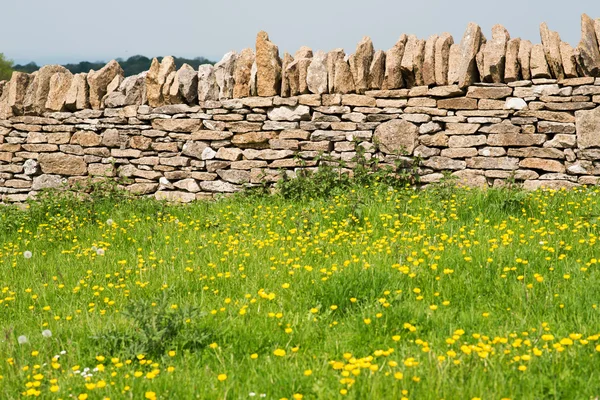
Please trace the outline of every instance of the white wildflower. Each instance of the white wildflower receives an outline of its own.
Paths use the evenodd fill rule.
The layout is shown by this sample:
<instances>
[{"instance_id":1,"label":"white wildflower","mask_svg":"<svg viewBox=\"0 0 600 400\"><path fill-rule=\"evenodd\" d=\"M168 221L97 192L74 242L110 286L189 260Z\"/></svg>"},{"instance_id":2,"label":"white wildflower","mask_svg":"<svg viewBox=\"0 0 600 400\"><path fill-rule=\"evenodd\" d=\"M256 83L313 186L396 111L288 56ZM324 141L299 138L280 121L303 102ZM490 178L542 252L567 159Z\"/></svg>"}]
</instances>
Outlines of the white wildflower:
<instances>
[{"instance_id":1,"label":"white wildflower","mask_svg":"<svg viewBox=\"0 0 600 400\"><path fill-rule=\"evenodd\" d=\"M28 340L26 336L22 335L18 337L18 340L17 338L19 344L24 344L28 342Z\"/></svg>"},{"instance_id":2,"label":"white wildflower","mask_svg":"<svg viewBox=\"0 0 600 400\"><path fill-rule=\"evenodd\" d=\"M23 254L24 258L28 259L32 258L32 252L30 251L27 251L23 252Z\"/></svg>"},{"instance_id":3,"label":"white wildflower","mask_svg":"<svg viewBox=\"0 0 600 400\"><path fill-rule=\"evenodd\" d=\"M42 336L47 338L52 337L52 332L49 330L47 329L42 331Z\"/></svg>"}]
</instances>

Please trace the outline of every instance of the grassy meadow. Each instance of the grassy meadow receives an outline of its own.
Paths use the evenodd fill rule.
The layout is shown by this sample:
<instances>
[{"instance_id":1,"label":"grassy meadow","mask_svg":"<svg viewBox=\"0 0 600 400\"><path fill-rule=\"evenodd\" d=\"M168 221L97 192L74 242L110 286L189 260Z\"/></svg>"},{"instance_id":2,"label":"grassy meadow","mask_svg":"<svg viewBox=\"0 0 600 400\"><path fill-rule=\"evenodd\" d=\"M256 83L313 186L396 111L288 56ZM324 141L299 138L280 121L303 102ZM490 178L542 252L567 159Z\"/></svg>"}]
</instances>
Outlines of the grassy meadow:
<instances>
[{"instance_id":1,"label":"grassy meadow","mask_svg":"<svg viewBox=\"0 0 600 400\"><path fill-rule=\"evenodd\" d=\"M171 206L148 200L81 200L59 197L31 205L26 211L0 206L0 398L99 399L597 399L600 394L600 190L596 188L526 193L509 189L480 191L442 186L421 190L373 184L314 199L289 200L279 196L242 196L184 206Z\"/></svg>"}]
</instances>

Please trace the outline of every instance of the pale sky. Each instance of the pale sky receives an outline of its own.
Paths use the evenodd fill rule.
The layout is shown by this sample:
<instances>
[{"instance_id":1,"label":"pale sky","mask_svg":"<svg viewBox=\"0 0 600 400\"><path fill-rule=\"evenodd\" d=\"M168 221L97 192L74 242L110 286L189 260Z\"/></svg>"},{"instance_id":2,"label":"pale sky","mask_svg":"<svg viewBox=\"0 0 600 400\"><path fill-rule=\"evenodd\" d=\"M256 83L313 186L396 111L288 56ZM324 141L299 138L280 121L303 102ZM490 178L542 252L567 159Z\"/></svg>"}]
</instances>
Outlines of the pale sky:
<instances>
[{"instance_id":1,"label":"pale sky","mask_svg":"<svg viewBox=\"0 0 600 400\"><path fill-rule=\"evenodd\" d=\"M266 30L281 51L293 53L302 45L327 51L340 47L351 53L363 36L371 36L376 49L388 50L402 33L413 34L425 39L431 35L448 31L459 42L468 23L475 22L481 26L487 38L491 38L491 27L498 23L504 25L513 37L520 37L539 44L539 24L546 21L550 28L559 32L563 40L576 46L580 38L580 15L585 12L593 18L600 18L600 0L505 0L497 2L478 0L300 0L294 1L274 0L3 0L0 28L0 52L17 63L36 62L40 64L96 61L141 54L149 57L171 55L183 57L202 56L217 61L227 52L254 46L256 32Z\"/></svg>"}]
</instances>

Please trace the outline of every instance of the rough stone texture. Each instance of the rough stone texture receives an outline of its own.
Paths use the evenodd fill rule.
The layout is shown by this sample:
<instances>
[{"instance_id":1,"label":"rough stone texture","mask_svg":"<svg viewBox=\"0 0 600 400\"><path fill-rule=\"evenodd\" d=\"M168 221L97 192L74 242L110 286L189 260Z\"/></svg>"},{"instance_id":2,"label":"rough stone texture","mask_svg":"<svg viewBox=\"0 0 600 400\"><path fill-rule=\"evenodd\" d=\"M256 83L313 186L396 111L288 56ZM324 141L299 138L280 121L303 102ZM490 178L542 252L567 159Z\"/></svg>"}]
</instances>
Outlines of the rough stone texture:
<instances>
[{"instance_id":1,"label":"rough stone texture","mask_svg":"<svg viewBox=\"0 0 600 400\"><path fill-rule=\"evenodd\" d=\"M392 48L386 52L386 60L384 81L382 87L383 90L399 89L404 87L404 81L401 69L401 63L404 55L406 43L408 39L407 35L403 34Z\"/></svg>"},{"instance_id":2,"label":"rough stone texture","mask_svg":"<svg viewBox=\"0 0 600 400\"><path fill-rule=\"evenodd\" d=\"M561 42L559 47L564 73L565 78L576 78L578 77L576 56L575 49L569 44L565 42Z\"/></svg>"},{"instance_id":3,"label":"rough stone texture","mask_svg":"<svg viewBox=\"0 0 600 400\"><path fill-rule=\"evenodd\" d=\"M200 102L211 101L215 101L219 99L219 87L217 83L213 65L207 64L199 66L198 77L198 98Z\"/></svg>"},{"instance_id":4,"label":"rough stone texture","mask_svg":"<svg viewBox=\"0 0 600 400\"><path fill-rule=\"evenodd\" d=\"M294 62L294 58L287 52L285 52L284 57L282 61L281 86L280 93L282 97L287 97L291 96L291 92L290 77L288 74L288 67Z\"/></svg>"},{"instance_id":5,"label":"rough stone texture","mask_svg":"<svg viewBox=\"0 0 600 400\"><path fill-rule=\"evenodd\" d=\"M423 84L427 86L432 86L436 84L435 67L435 60L436 44L439 39L439 35L431 35L427 40L425 44L424 52L423 67Z\"/></svg>"},{"instance_id":6,"label":"rough stone texture","mask_svg":"<svg viewBox=\"0 0 600 400\"><path fill-rule=\"evenodd\" d=\"M565 77L560 48L561 41L560 36L557 32L550 31L546 23L542 23L540 27L540 33L545 55L552 77L558 79L562 79Z\"/></svg>"},{"instance_id":7,"label":"rough stone texture","mask_svg":"<svg viewBox=\"0 0 600 400\"><path fill-rule=\"evenodd\" d=\"M374 134L373 139L380 147L383 152L389 154L395 154L404 151L411 155L416 147L419 130L417 126L407 121L401 120L393 120L382 124L376 129Z\"/></svg>"},{"instance_id":8,"label":"rough stone texture","mask_svg":"<svg viewBox=\"0 0 600 400\"><path fill-rule=\"evenodd\" d=\"M552 77L546 58L544 47L542 44L537 44L532 47L530 63L531 73L531 77L534 79L543 79Z\"/></svg>"},{"instance_id":9,"label":"rough stone texture","mask_svg":"<svg viewBox=\"0 0 600 400\"><path fill-rule=\"evenodd\" d=\"M354 60L356 66L355 81L355 85L357 93L363 93L369 89L369 75L371 64L373 60L374 52L373 43L369 37L364 37L359 43L356 50Z\"/></svg>"},{"instance_id":10,"label":"rough stone texture","mask_svg":"<svg viewBox=\"0 0 600 400\"><path fill-rule=\"evenodd\" d=\"M423 40L419 40L415 35L410 35L407 40L402 60L400 64L402 75L406 83L407 87L422 86L423 84L423 76L422 74L425 42Z\"/></svg>"},{"instance_id":11,"label":"rough stone texture","mask_svg":"<svg viewBox=\"0 0 600 400\"><path fill-rule=\"evenodd\" d=\"M66 73L57 73L52 76L50 80L50 84L48 96L45 106L46 109L50 111L61 111L65 108L66 98L72 84L73 76L70 72Z\"/></svg>"},{"instance_id":12,"label":"rough stone texture","mask_svg":"<svg viewBox=\"0 0 600 400\"><path fill-rule=\"evenodd\" d=\"M251 89L250 85L252 72L252 67L255 61L254 51L250 48L242 50L236 61L233 74L234 80L233 98L240 98L249 97L251 94Z\"/></svg>"},{"instance_id":13,"label":"rough stone texture","mask_svg":"<svg viewBox=\"0 0 600 400\"><path fill-rule=\"evenodd\" d=\"M257 94L262 97L278 95L281 87L281 61L279 57L279 51L277 46L270 42L268 34L262 31L257 34L256 43L257 87Z\"/></svg>"},{"instance_id":14,"label":"rough stone texture","mask_svg":"<svg viewBox=\"0 0 600 400\"><path fill-rule=\"evenodd\" d=\"M8 84L8 88L3 89L9 93L7 99L8 105L11 109L14 115L22 115L24 108L24 103L26 91L30 81L30 75L22 72L14 71Z\"/></svg>"},{"instance_id":15,"label":"rough stone texture","mask_svg":"<svg viewBox=\"0 0 600 400\"><path fill-rule=\"evenodd\" d=\"M521 76L520 70L519 55L521 40L520 38L515 38L508 41L506 49L506 57L504 75L504 82L508 83L518 81Z\"/></svg>"},{"instance_id":16,"label":"rough stone texture","mask_svg":"<svg viewBox=\"0 0 600 400\"><path fill-rule=\"evenodd\" d=\"M510 40L510 36L507 30L501 25L494 25L492 28L492 39L486 43L483 53L484 60L483 65L483 71L479 71L482 73L484 82L488 82L499 83L504 82L507 43Z\"/></svg>"},{"instance_id":17,"label":"rough stone texture","mask_svg":"<svg viewBox=\"0 0 600 400\"><path fill-rule=\"evenodd\" d=\"M321 94L328 93L328 54L323 51L317 51L314 55L307 71L307 85L310 92L316 94Z\"/></svg>"},{"instance_id":18,"label":"rough stone texture","mask_svg":"<svg viewBox=\"0 0 600 400\"><path fill-rule=\"evenodd\" d=\"M107 93L109 84L118 76L123 77L123 70L117 61L113 60L97 72L92 71L88 74L87 79L89 87L89 102L92 109L99 109L103 107L102 100Z\"/></svg>"},{"instance_id":19,"label":"rough stone texture","mask_svg":"<svg viewBox=\"0 0 600 400\"><path fill-rule=\"evenodd\" d=\"M579 111L575 112L576 120L577 144L579 149L585 149L593 147L600 147L600 107L596 108L596 109L588 111Z\"/></svg>"},{"instance_id":20,"label":"rough stone texture","mask_svg":"<svg viewBox=\"0 0 600 400\"><path fill-rule=\"evenodd\" d=\"M238 55L234 52L228 52L214 67L215 78L219 89L219 99L221 100L233 98L235 81L234 78L234 74L236 66L236 62Z\"/></svg>"},{"instance_id":21,"label":"rough stone texture","mask_svg":"<svg viewBox=\"0 0 600 400\"><path fill-rule=\"evenodd\" d=\"M581 18L581 40L576 50L576 57L580 68L585 76L592 76L596 77L600 75L600 51L598 39L595 30L594 22L588 15L583 14Z\"/></svg>"},{"instance_id":22,"label":"rough stone texture","mask_svg":"<svg viewBox=\"0 0 600 400\"><path fill-rule=\"evenodd\" d=\"M470 22L460 44L460 63L458 67L458 84L461 88L465 88L469 86L477 80L476 56L483 41L483 36L480 27L476 24Z\"/></svg>"},{"instance_id":23,"label":"rough stone texture","mask_svg":"<svg viewBox=\"0 0 600 400\"><path fill-rule=\"evenodd\" d=\"M335 65L335 69L334 76L335 81L334 83L335 93L343 94L352 93L355 91L355 87L353 75L350 66L347 61L343 60L338 60Z\"/></svg>"},{"instance_id":24,"label":"rough stone texture","mask_svg":"<svg viewBox=\"0 0 600 400\"><path fill-rule=\"evenodd\" d=\"M72 155L57 153L41 153L38 159L41 169L44 174L52 174L72 176L86 175L87 167L83 157L80 157Z\"/></svg>"},{"instance_id":25,"label":"rough stone texture","mask_svg":"<svg viewBox=\"0 0 600 400\"><path fill-rule=\"evenodd\" d=\"M384 51L380 50L375 53L369 71L369 83L368 85L370 90L377 90L382 88L385 77L385 71L386 55Z\"/></svg>"},{"instance_id":26,"label":"rough stone texture","mask_svg":"<svg viewBox=\"0 0 600 400\"><path fill-rule=\"evenodd\" d=\"M531 80L531 55L533 46L531 42L527 40L523 40L520 42L518 58L521 69L521 78L524 80Z\"/></svg>"},{"instance_id":27,"label":"rough stone texture","mask_svg":"<svg viewBox=\"0 0 600 400\"><path fill-rule=\"evenodd\" d=\"M146 77L146 93L148 104L152 107L158 107L164 104L163 91L163 87L165 84L167 77L176 69L173 57L168 56L163 58L162 62L159 62L155 57L152 61L151 66Z\"/></svg>"},{"instance_id":28,"label":"rough stone texture","mask_svg":"<svg viewBox=\"0 0 600 400\"><path fill-rule=\"evenodd\" d=\"M448 33L443 33L435 43L435 59L434 63L435 69L435 83L439 86L448 85L448 77L450 53L450 49L454 42L453 37Z\"/></svg>"},{"instance_id":29,"label":"rough stone texture","mask_svg":"<svg viewBox=\"0 0 600 400\"><path fill-rule=\"evenodd\" d=\"M27 114L40 114L44 112L46 103L50 89L50 81L53 75L57 73L68 73L69 71L64 67L56 65L47 65L49 66L44 66L38 70L28 86L25 95L23 103L23 112Z\"/></svg>"}]
</instances>

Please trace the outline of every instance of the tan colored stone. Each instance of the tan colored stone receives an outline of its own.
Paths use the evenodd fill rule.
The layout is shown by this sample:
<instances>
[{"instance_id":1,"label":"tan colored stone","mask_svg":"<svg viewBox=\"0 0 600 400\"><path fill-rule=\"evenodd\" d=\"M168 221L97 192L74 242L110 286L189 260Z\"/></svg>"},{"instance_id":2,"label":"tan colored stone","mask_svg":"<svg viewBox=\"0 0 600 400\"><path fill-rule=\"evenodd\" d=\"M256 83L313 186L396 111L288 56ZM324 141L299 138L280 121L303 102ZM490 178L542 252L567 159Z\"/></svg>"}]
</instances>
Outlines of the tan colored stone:
<instances>
[{"instance_id":1,"label":"tan colored stone","mask_svg":"<svg viewBox=\"0 0 600 400\"><path fill-rule=\"evenodd\" d=\"M404 55L406 43L408 38L406 34L402 34L398 41L391 49L386 52L386 61L384 81L382 87L382 89L386 90L399 89L404 87L404 81L401 69L401 63Z\"/></svg>"},{"instance_id":2,"label":"tan colored stone","mask_svg":"<svg viewBox=\"0 0 600 400\"><path fill-rule=\"evenodd\" d=\"M107 93L108 85L114 80L116 76L123 76L123 70L117 61L112 60L101 69L98 71L90 71L87 77L89 88L89 101L92 109L100 109L103 107L102 100Z\"/></svg>"},{"instance_id":3,"label":"tan colored stone","mask_svg":"<svg viewBox=\"0 0 600 400\"><path fill-rule=\"evenodd\" d=\"M562 79L565 77L560 48L561 41L559 33L550 30L545 22L540 25L540 33L546 59L552 76L556 79Z\"/></svg>"},{"instance_id":4,"label":"tan colored stone","mask_svg":"<svg viewBox=\"0 0 600 400\"><path fill-rule=\"evenodd\" d=\"M194 132L202 128L202 121L197 119L154 119L152 122L153 129L166 131L171 132Z\"/></svg>"},{"instance_id":5,"label":"tan colored stone","mask_svg":"<svg viewBox=\"0 0 600 400\"><path fill-rule=\"evenodd\" d=\"M485 170L487 169L514 170L518 169L519 158L503 157L474 157L466 160L467 168L481 169Z\"/></svg>"},{"instance_id":6,"label":"tan colored stone","mask_svg":"<svg viewBox=\"0 0 600 400\"><path fill-rule=\"evenodd\" d=\"M454 110L475 110L478 108L477 103L477 99L473 98L461 97L457 97L459 98L441 99L437 101L437 107L441 109Z\"/></svg>"},{"instance_id":7,"label":"tan colored stone","mask_svg":"<svg viewBox=\"0 0 600 400\"><path fill-rule=\"evenodd\" d=\"M552 78L551 73L547 63L543 44L537 44L532 47L530 64L531 70L531 75L533 79Z\"/></svg>"},{"instance_id":8,"label":"tan colored stone","mask_svg":"<svg viewBox=\"0 0 600 400\"><path fill-rule=\"evenodd\" d=\"M164 104L163 87L169 74L175 70L175 63L173 58L169 56L163 58L162 62L159 62L155 57L152 61L151 66L146 77L146 91L148 104L152 107L158 107Z\"/></svg>"},{"instance_id":9,"label":"tan colored stone","mask_svg":"<svg viewBox=\"0 0 600 400\"><path fill-rule=\"evenodd\" d=\"M503 87L497 87L493 86L489 87L471 86L469 88L466 96L469 97L479 99L503 99L512 95L513 89L507 86Z\"/></svg>"},{"instance_id":10,"label":"tan colored stone","mask_svg":"<svg viewBox=\"0 0 600 400\"><path fill-rule=\"evenodd\" d=\"M530 134L510 133L505 134L489 134L487 140L487 144L491 146L498 146L505 147L503 146L527 147L531 146L542 145L546 140L546 135L540 134Z\"/></svg>"},{"instance_id":11,"label":"tan colored stone","mask_svg":"<svg viewBox=\"0 0 600 400\"><path fill-rule=\"evenodd\" d=\"M521 40L520 38L516 38L508 41L506 51L506 58L504 76L504 82L508 83L518 81L521 75L520 73L519 52Z\"/></svg>"},{"instance_id":12,"label":"tan colored stone","mask_svg":"<svg viewBox=\"0 0 600 400\"><path fill-rule=\"evenodd\" d=\"M285 52L284 57L282 62L281 85L281 89L280 93L282 97L287 97L291 96L291 91L290 78L287 71L288 67L294 62L294 58L287 52Z\"/></svg>"},{"instance_id":13,"label":"tan colored stone","mask_svg":"<svg viewBox=\"0 0 600 400\"><path fill-rule=\"evenodd\" d=\"M269 140L278 138L276 132L253 132L235 135L232 139L232 144L240 148L259 148L261 149L268 148L269 144Z\"/></svg>"},{"instance_id":14,"label":"tan colored stone","mask_svg":"<svg viewBox=\"0 0 600 400\"><path fill-rule=\"evenodd\" d=\"M500 83L504 82L504 78L507 44L510 39L510 36L507 30L501 25L494 25L492 28L492 39L486 43L484 54L483 77L483 81L487 82Z\"/></svg>"},{"instance_id":15,"label":"tan colored stone","mask_svg":"<svg viewBox=\"0 0 600 400\"><path fill-rule=\"evenodd\" d=\"M417 126L407 121L401 120L393 120L383 123L377 127L373 136L373 141L380 147L381 151L387 154L393 154L405 152L409 154L412 154L417 144L417 141L419 130Z\"/></svg>"},{"instance_id":16,"label":"tan colored stone","mask_svg":"<svg viewBox=\"0 0 600 400\"><path fill-rule=\"evenodd\" d=\"M485 80L485 70L484 72L485 64L485 55L486 47L487 43L482 43L480 47L479 51L476 56L476 63L477 69L479 73L479 81L484 82Z\"/></svg>"},{"instance_id":17,"label":"tan colored stone","mask_svg":"<svg viewBox=\"0 0 600 400\"><path fill-rule=\"evenodd\" d=\"M270 42L268 34L263 31L258 33L256 40L256 54L257 76L257 94L262 97L266 97L278 95L281 88L281 60L279 56L279 51L277 46Z\"/></svg>"},{"instance_id":18,"label":"tan colored stone","mask_svg":"<svg viewBox=\"0 0 600 400\"><path fill-rule=\"evenodd\" d=\"M477 81L476 56L480 47L484 40L480 27L476 24L470 22L460 44L460 62L458 70L458 84L461 88L465 88Z\"/></svg>"},{"instance_id":19,"label":"tan colored stone","mask_svg":"<svg viewBox=\"0 0 600 400\"><path fill-rule=\"evenodd\" d=\"M240 98L249 97L251 92L250 87L252 65L254 64L255 58L253 49L249 48L242 50L235 64L234 71L234 81L233 98Z\"/></svg>"},{"instance_id":20,"label":"tan colored stone","mask_svg":"<svg viewBox=\"0 0 600 400\"><path fill-rule=\"evenodd\" d=\"M355 80L356 92L361 94L369 89L369 74L371 65L373 60L374 52L373 43L369 37L364 37L357 46L354 56L354 60L356 68Z\"/></svg>"},{"instance_id":21,"label":"tan colored stone","mask_svg":"<svg viewBox=\"0 0 600 400\"><path fill-rule=\"evenodd\" d=\"M575 50L571 45L565 42L561 42L559 46L562 64L563 65L564 75L567 78L577 78L578 76L576 59Z\"/></svg>"},{"instance_id":22,"label":"tan colored stone","mask_svg":"<svg viewBox=\"0 0 600 400\"><path fill-rule=\"evenodd\" d=\"M436 170L442 171L449 170L461 170L466 168L466 162L463 160L457 160L446 157L434 156L422 161L422 166Z\"/></svg>"},{"instance_id":23,"label":"tan colored stone","mask_svg":"<svg viewBox=\"0 0 600 400\"><path fill-rule=\"evenodd\" d=\"M578 148L583 149L594 147L600 147L600 107L596 108L596 109L588 111L579 111L575 112L576 122L577 144Z\"/></svg>"},{"instance_id":24,"label":"tan colored stone","mask_svg":"<svg viewBox=\"0 0 600 400\"><path fill-rule=\"evenodd\" d=\"M79 131L74 133L70 140L70 144L77 145L84 147L90 147L99 146L102 141L102 137L94 132L88 131Z\"/></svg>"},{"instance_id":25,"label":"tan colored stone","mask_svg":"<svg viewBox=\"0 0 600 400\"><path fill-rule=\"evenodd\" d=\"M45 174L52 174L74 176L85 175L87 171L87 165L82 157L60 153L42 153L38 158L42 172Z\"/></svg>"},{"instance_id":26,"label":"tan colored stone","mask_svg":"<svg viewBox=\"0 0 600 400\"><path fill-rule=\"evenodd\" d=\"M582 14L581 21L581 40L575 52L579 67L583 73L583 76L591 76L596 77L600 75L600 52L598 38L596 34L594 21L587 14Z\"/></svg>"},{"instance_id":27,"label":"tan colored stone","mask_svg":"<svg viewBox=\"0 0 600 400\"><path fill-rule=\"evenodd\" d=\"M530 41L526 40L522 40L519 47L519 53L518 57L521 68L521 75L522 79L527 80L531 80L531 54L533 45Z\"/></svg>"},{"instance_id":28,"label":"tan colored stone","mask_svg":"<svg viewBox=\"0 0 600 400\"><path fill-rule=\"evenodd\" d=\"M385 77L385 71L386 55L384 51L380 50L375 53L369 71L369 89L373 90L377 90L382 88Z\"/></svg>"},{"instance_id":29,"label":"tan colored stone","mask_svg":"<svg viewBox=\"0 0 600 400\"><path fill-rule=\"evenodd\" d=\"M452 44L450 47L449 59L448 76L448 85L458 84L459 80L459 73L461 58L460 44Z\"/></svg>"},{"instance_id":30,"label":"tan colored stone","mask_svg":"<svg viewBox=\"0 0 600 400\"><path fill-rule=\"evenodd\" d=\"M450 52L450 48L454 43L453 37L448 33L443 33L435 43L435 59L434 63L435 71L435 83L439 86L443 86L448 85L448 76Z\"/></svg>"},{"instance_id":31,"label":"tan colored stone","mask_svg":"<svg viewBox=\"0 0 600 400\"><path fill-rule=\"evenodd\" d=\"M52 76L50 80L50 87L48 97L45 106L46 109L50 111L62 111L65 107L66 98L72 83L73 77L72 73L68 72L69 73L57 73Z\"/></svg>"},{"instance_id":32,"label":"tan colored stone","mask_svg":"<svg viewBox=\"0 0 600 400\"><path fill-rule=\"evenodd\" d=\"M162 93L165 105L169 105L180 104L184 101L182 99L179 95L178 86L178 82L176 82L177 71L172 71L167 77L164 84L162 89L163 93Z\"/></svg>"},{"instance_id":33,"label":"tan colored stone","mask_svg":"<svg viewBox=\"0 0 600 400\"><path fill-rule=\"evenodd\" d=\"M435 63L436 43L441 38L437 35L433 35L428 38L425 44L424 52L423 71L423 84L427 86L432 86L436 84L435 67Z\"/></svg>"},{"instance_id":34,"label":"tan colored stone","mask_svg":"<svg viewBox=\"0 0 600 400\"><path fill-rule=\"evenodd\" d=\"M349 65L347 61L343 60L337 60L335 68L335 80L334 87L335 93L343 94L347 94L355 92L355 87L353 75Z\"/></svg>"},{"instance_id":35,"label":"tan colored stone","mask_svg":"<svg viewBox=\"0 0 600 400\"><path fill-rule=\"evenodd\" d=\"M408 38L405 49L403 58L401 64L401 71L407 87L411 88L415 86L423 86L423 66L425 45L425 41L419 39L414 35L410 35Z\"/></svg>"},{"instance_id":36,"label":"tan colored stone","mask_svg":"<svg viewBox=\"0 0 600 400\"><path fill-rule=\"evenodd\" d=\"M527 158L519 162L519 166L523 168L535 169L540 170L552 172L562 173L566 172L566 168L562 163L558 161L538 158Z\"/></svg>"},{"instance_id":37,"label":"tan colored stone","mask_svg":"<svg viewBox=\"0 0 600 400\"><path fill-rule=\"evenodd\" d=\"M29 84L31 79L30 75L22 72L14 71L12 74L11 78L4 90L8 90L7 101L9 106L12 110L13 115L22 115L24 108L24 103L27 87Z\"/></svg>"},{"instance_id":38,"label":"tan colored stone","mask_svg":"<svg viewBox=\"0 0 600 400\"><path fill-rule=\"evenodd\" d=\"M331 51L327 54L327 62L328 84L328 93L332 94L336 92L335 89L335 75L336 65L338 61L344 61L345 55L344 50L339 48Z\"/></svg>"},{"instance_id":39,"label":"tan colored stone","mask_svg":"<svg viewBox=\"0 0 600 400\"><path fill-rule=\"evenodd\" d=\"M89 86L87 82L87 74L85 73L74 74L71 85L66 95L65 100L65 108L70 111L74 111L81 110L89 108Z\"/></svg>"},{"instance_id":40,"label":"tan colored stone","mask_svg":"<svg viewBox=\"0 0 600 400\"><path fill-rule=\"evenodd\" d=\"M45 106L50 89L50 80L55 73L65 73L70 72L65 68L58 65L48 65L40 68L28 85L24 100L23 107L24 113L35 114L41 114L46 111Z\"/></svg>"}]
</instances>

